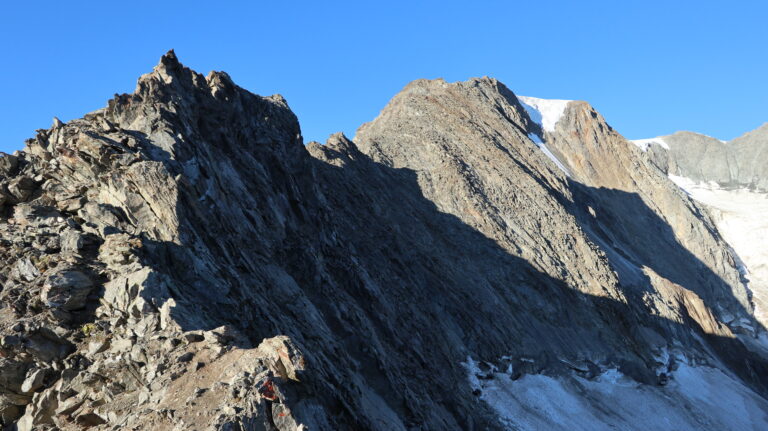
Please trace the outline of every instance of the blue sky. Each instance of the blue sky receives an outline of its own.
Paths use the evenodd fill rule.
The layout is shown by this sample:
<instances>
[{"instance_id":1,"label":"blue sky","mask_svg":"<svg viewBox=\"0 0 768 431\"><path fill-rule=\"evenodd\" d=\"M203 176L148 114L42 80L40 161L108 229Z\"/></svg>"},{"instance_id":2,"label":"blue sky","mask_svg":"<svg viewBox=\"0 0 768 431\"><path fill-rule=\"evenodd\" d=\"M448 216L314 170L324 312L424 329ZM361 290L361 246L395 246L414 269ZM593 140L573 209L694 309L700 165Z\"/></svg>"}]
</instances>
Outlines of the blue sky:
<instances>
[{"instance_id":1,"label":"blue sky","mask_svg":"<svg viewBox=\"0 0 768 431\"><path fill-rule=\"evenodd\" d=\"M156 1L107 2L103 1L5 2L0 13L0 83L0 151L19 150L36 129L49 127L53 115L67 121L104 106L113 93L132 92L137 77L150 70L164 52L173 47L182 62L198 71L226 70L239 85L258 94L282 93L300 119L305 140L325 140L332 132L343 131L351 137L359 125L374 118L387 101L412 79L441 77L451 81L486 75L498 78L518 94L549 98L589 100L619 132L630 138L650 137L685 129L729 140L768 121L767 1L525 1L485 2L409 1L363 2L305 1L236 2Z\"/></svg>"}]
</instances>

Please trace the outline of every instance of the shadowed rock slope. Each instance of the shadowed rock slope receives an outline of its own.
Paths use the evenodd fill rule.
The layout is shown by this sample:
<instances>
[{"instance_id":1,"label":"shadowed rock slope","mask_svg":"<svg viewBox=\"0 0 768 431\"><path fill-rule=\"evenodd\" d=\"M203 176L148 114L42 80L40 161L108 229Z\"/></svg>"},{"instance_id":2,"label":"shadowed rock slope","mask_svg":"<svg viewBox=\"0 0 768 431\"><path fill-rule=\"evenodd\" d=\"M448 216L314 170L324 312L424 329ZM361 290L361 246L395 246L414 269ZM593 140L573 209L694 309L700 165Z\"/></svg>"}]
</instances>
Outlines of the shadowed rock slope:
<instances>
[{"instance_id":1,"label":"shadowed rock slope","mask_svg":"<svg viewBox=\"0 0 768 431\"><path fill-rule=\"evenodd\" d=\"M133 94L118 95L103 109L38 133L21 153L0 158L3 221L0 323L0 421L20 429L135 429L310 430L510 429L473 380L495 378L490 370L509 369L512 380L528 374L593 379L614 367L646 391L662 391L680 362L716 368L732 376L766 408L766 364L757 339L765 331L753 320L750 300L730 253L706 215L586 104L572 102L554 132L544 131L503 84L487 78L452 84L439 80L412 82L351 141L339 133L325 143L303 145L298 121L280 96L258 97L236 86L225 73L213 72L204 77L182 66L170 51L152 72L141 77ZM533 136L543 139L569 168L568 177L543 153Z\"/></svg>"},{"instance_id":2,"label":"shadowed rock slope","mask_svg":"<svg viewBox=\"0 0 768 431\"><path fill-rule=\"evenodd\" d=\"M719 230L737 255L738 260L753 296L752 300L755 305L755 314L764 326L768 320L768 253L765 246L768 241L768 223L765 214L768 203L768 123L756 129L728 142L691 132L680 132L640 142L649 142L645 155L693 198L704 205Z\"/></svg>"}]
</instances>

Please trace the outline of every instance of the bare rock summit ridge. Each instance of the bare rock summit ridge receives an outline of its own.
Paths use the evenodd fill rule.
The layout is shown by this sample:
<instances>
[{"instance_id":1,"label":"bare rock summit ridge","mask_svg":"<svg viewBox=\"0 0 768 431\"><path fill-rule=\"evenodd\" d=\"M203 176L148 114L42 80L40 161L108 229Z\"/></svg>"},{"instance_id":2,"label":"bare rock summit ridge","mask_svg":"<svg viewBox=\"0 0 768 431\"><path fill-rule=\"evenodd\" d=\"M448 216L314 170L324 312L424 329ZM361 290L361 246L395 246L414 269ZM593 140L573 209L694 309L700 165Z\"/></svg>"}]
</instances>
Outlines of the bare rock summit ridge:
<instances>
[{"instance_id":1,"label":"bare rock summit ridge","mask_svg":"<svg viewBox=\"0 0 768 431\"><path fill-rule=\"evenodd\" d=\"M564 101L553 124L531 115L531 105L494 78L478 78L456 83L424 79L410 83L352 139L336 133L324 144L303 142L299 122L282 96L259 97L237 86L225 72L199 74L183 66L171 50L150 73L140 77L133 93L114 96L105 108L37 133L20 153L0 157L0 424L10 430L164 430L361 430L643 429L643 404L634 411L602 394L609 375L628 396L663 404L674 420L668 429L728 429L745 424L765 427L768 410L768 344L737 258L708 211L668 179L660 155L652 157L619 135L588 103ZM724 388L749 415L731 415L728 408L686 397L695 390L686 378L695 373ZM563 424L530 390L542 382L574 398L573 423Z\"/></svg>"}]
</instances>

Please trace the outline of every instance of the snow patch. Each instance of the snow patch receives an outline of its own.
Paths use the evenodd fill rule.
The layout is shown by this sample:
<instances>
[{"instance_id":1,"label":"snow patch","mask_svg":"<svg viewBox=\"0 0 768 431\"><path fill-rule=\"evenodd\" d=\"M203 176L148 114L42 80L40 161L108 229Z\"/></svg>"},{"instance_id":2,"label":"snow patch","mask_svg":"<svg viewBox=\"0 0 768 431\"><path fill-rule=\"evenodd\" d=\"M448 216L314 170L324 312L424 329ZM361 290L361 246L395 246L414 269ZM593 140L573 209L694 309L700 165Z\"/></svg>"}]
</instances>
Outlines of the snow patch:
<instances>
[{"instance_id":1,"label":"snow patch","mask_svg":"<svg viewBox=\"0 0 768 431\"><path fill-rule=\"evenodd\" d=\"M472 359L468 358L466 364L470 384L480 398L492 408L506 427L511 430L585 431L632 430L692 431L697 430L768 430L768 402L738 381L717 369L703 366L693 367L682 361L666 386L653 386L638 383L612 367L593 380L572 375L554 377L543 375L526 375L514 381L509 374L500 372L482 373Z\"/></svg>"},{"instance_id":2,"label":"snow patch","mask_svg":"<svg viewBox=\"0 0 768 431\"><path fill-rule=\"evenodd\" d=\"M631 379L627 377L616 368L610 368L605 370L601 375L597 377L595 381L602 383L615 385L630 386L636 386L637 384Z\"/></svg>"},{"instance_id":3,"label":"snow patch","mask_svg":"<svg viewBox=\"0 0 768 431\"><path fill-rule=\"evenodd\" d=\"M656 138L633 140L629 140L634 144L639 147L643 152L647 151L650 146L655 143L667 150L671 149L670 148L667 142L661 137L656 137Z\"/></svg>"},{"instance_id":4,"label":"snow patch","mask_svg":"<svg viewBox=\"0 0 768 431\"><path fill-rule=\"evenodd\" d=\"M532 133L527 136L542 150L542 151L548 158L554 162L556 166L568 176L570 177L570 173L565 166L548 148L541 138L535 134Z\"/></svg>"},{"instance_id":5,"label":"snow patch","mask_svg":"<svg viewBox=\"0 0 768 431\"><path fill-rule=\"evenodd\" d=\"M541 99L532 97L518 96L519 100L531 119L542 127L545 131L554 132L556 123L561 119L570 100Z\"/></svg>"},{"instance_id":6,"label":"snow patch","mask_svg":"<svg viewBox=\"0 0 768 431\"><path fill-rule=\"evenodd\" d=\"M719 139L719 138L712 137L712 136L696 132L698 134L702 136L703 136L720 141L721 143L726 144L728 143L728 141Z\"/></svg>"}]
</instances>

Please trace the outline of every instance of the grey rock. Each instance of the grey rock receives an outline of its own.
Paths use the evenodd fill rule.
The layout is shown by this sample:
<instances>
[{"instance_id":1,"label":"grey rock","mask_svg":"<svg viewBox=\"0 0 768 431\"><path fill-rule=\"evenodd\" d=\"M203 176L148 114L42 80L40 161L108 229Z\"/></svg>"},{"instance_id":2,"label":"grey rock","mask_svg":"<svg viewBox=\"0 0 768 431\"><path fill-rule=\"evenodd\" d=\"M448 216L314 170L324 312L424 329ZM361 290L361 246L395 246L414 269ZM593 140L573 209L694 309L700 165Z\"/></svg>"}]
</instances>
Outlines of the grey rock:
<instances>
[{"instance_id":1,"label":"grey rock","mask_svg":"<svg viewBox=\"0 0 768 431\"><path fill-rule=\"evenodd\" d=\"M45 426L50 426L54 424L53 415L58 405L58 401L55 392L49 390L41 393L36 393L31 403L27 406L24 414L17 423L17 429L20 431L31 431L42 428Z\"/></svg>"},{"instance_id":2,"label":"grey rock","mask_svg":"<svg viewBox=\"0 0 768 431\"><path fill-rule=\"evenodd\" d=\"M13 197L22 202L27 201L31 196L35 189L36 189L37 185L33 179L25 176L21 176L14 179L9 183L8 188Z\"/></svg>"},{"instance_id":3,"label":"grey rock","mask_svg":"<svg viewBox=\"0 0 768 431\"><path fill-rule=\"evenodd\" d=\"M47 278L41 290L41 300L49 307L59 307L65 310L70 311L83 308L86 304L86 300L94 285L90 278L81 271L69 269L69 270L58 271Z\"/></svg>"},{"instance_id":4,"label":"grey rock","mask_svg":"<svg viewBox=\"0 0 768 431\"><path fill-rule=\"evenodd\" d=\"M29 365L24 363L5 359L0 359L0 380L0 386L4 395L9 395L14 392L22 392L21 387L24 381Z\"/></svg>"},{"instance_id":5,"label":"grey rock","mask_svg":"<svg viewBox=\"0 0 768 431\"><path fill-rule=\"evenodd\" d=\"M42 369L33 369L28 372L26 377L24 381L21 386L21 392L26 393L34 392L42 386L45 378L46 372Z\"/></svg>"},{"instance_id":6,"label":"grey rock","mask_svg":"<svg viewBox=\"0 0 768 431\"><path fill-rule=\"evenodd\" d=\"M33 356L37 361L50 364L54 361L61 360L71 353L74 349L72 343L65 338L58 335L53 331L45 326L32 331L27 334L23 343L24 350Z\"/></svg>"},{"instance_id":7,"label":"grey rock","mask_svg":"<svg viewBox=\"0 0 768 431\"><path fill-rule=\"evenodd\" d=\"M765 143L768 139L768 122L758 128L730 141L726 142L698 133L684 131L661 137L669 146L669 150L658 148L649 156L664 171L675 175L689 178L701 182L714 182L725 188L747 188L764 192L768 191L768 164L764 162L768 156L768 150Z\"/></svg>"},{"instance_id":8,"label":"grey rock","mask_svg":"<svg viewBox=\"0 0 768 431\"><path fill-rule=\"evenodd\" d=\"M69 252L78 252L83 247L85 243L85 239L84 235L80 232L73 229L68 229L61 234L60 241L62 251Z\"/></svg>"},{"instance_id":9,"label":"grey rock","mask_svg":"<svg viewBox=\"0 0 768 431\"><path fill-rule=\"evenodd\" d=\"M28 257L23 258L18 260L15 267L15 271L18 276L22 279L26 281L31 281L41 274L38 269L34 266Z\"/></svg>"},{"instance_id":10,"label":"grey rock","mask_svg":"<svg viewBox=\"0 0 768 431\"><path fill-rule=\"evenodd\" d=\"M7 348L11 348L19 346L21 343L21 341L19 337L14 335L4 335L0 340L0 346Z\"/></svg>"},{"instance_id":11,"label":"grey rock","mask_svg":"<svg viewBox=\"0 0 768 431\"><path fill-rule=\"evenodd\" d=\"M194 332L188 332L183 335L184 339L189 343L194 343L203 341L205 338L203 334L196 331Z\"/></svg>"},{"instance_id":12,"label":"grey rock","mask_svg":"<svg viewBox=\"0 0 768 431\"><path fill-rule=\"evenodd\" d=\"M553 133L538 126L511 91L495 79L479 78L460 83L418 80L394 97L375 120L361 127L353 140L337 133L324 144L303 145L299 123L282 96L259 97L236 86L226 73L198 74L182 66L170 51L152 71L140 78L133 94L116 95L105 108L39 132L19 157L19 170L8 182L36 181L28 203L12 201L14 219L0 225L5 266L0 275L14 282L0 293L0 333L17 321L26 322L17 335L22 344L7 343L9 386L19 390L31 367L51 369L44 388L31 397L0 398L0 412L21 427L161 429L273 429L503 429L505 424L473 393L464 364L470 356L485 366L481 376L490 380L499 367L513 365L518 373L594 375L602 367L621 365L644 390L657 390L657 353L668 346L723 368L763 397L768 393L767 362L722 322L725 316L751 321L750 303L727 248L700 209L670 183L654 163L623 139L586 103L572 102ZM45 283L9 278L19 258L35 261ZM538 135L567 167L567 177L531 138ZM43 238L60 234L58 253Z\"/></svg>"},{"instance_id":13,"label":"grey rock","mask_svg":"<svg viewBox=\"0 0 768 431\"><path fill-rule=\"evenodd\" d=\"M92 356L98 353L100 353L106 350L110 347L110 339L104 335L101 335L93 337L89 340L88 347L88 354Z\"/></svg>"},{"instance_id":14,"label":"grey rock","mask_svg":"<svg viewBox=\"0 0 768 431\"><path fill-rule=\"evenodd\" d=\"M17 223L43 228L49 228L63 221L62 214L52 207L41 205L36 205L29 203L20 203L14 206L13 213ZM40 234L49 233L44 230L41 230Z\"/></svg>"},{"instance_id":15,"label":"grey rock","mask_svg":"<svg viewBox=\"0 0 768 431\"><path fill-rule=\"evenodd\" d=\"M9 424L18 419L23 412L23 407L32 400L30 397L22 393L21 387L24 381L29 364L0 358L0 419L5 424Z\"/></svg>"},{"instance_id":16,"label":"grey rock","mask_svg":"<svg viewBox=\"0 0 768 431\"><path fill-rule=\"evenodd\" d=\"M18 156L8 154L0 152L0 174L7 176L11 176L16 174L18 167Z\"/></svg>"}]
</instances>

